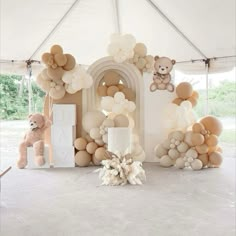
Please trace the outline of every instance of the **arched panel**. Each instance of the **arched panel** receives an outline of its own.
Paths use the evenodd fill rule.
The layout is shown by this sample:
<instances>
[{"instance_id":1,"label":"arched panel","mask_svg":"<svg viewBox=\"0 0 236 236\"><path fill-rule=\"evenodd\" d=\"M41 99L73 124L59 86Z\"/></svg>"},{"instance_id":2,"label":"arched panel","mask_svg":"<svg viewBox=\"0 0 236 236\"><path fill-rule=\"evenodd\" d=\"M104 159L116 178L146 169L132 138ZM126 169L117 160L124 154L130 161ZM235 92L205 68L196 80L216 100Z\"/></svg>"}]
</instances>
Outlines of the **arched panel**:
<instances>
[{"instance_id":1,"label":"arched panel","mask_svg":"<svg viewBox=\"0 0 236 236\"><path fill-rule=\"evenodd\" d=\"M112 70L121 75L121 77L125 80L127 87L131 88L136 94L135 105L136 103L136 109L134 112L133 116L135 124L134 132L139 135L140 139L140 144L143 145L143 79L141 74L139 70L133 65L129 63L116 63L112 57L105 57L98 60L89 67L88 72L93 78L94 82L92 87L88 89L83 91L83 114L89 111L97 110L101 107L99 103L100 99L97 94L97 89L106 71Z\"/></svg>"}]
</instances>

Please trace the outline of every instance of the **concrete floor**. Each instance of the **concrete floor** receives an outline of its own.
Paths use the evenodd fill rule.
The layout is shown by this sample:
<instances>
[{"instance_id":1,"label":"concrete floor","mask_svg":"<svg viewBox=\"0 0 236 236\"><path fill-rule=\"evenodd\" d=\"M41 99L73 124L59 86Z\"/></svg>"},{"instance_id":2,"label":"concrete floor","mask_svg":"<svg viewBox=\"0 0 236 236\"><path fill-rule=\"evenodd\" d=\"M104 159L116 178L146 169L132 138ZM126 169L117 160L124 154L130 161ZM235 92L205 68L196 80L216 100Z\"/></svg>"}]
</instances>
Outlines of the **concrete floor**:
<instances>
[{"instance_id":1,"label":"concrete floor","mask_svg":"<svg viewBox=\"0 0 236 236\"><path fill-rule=\"evenodd\" d=\"M96 235L109 236L137 235L142 236L196 236L200 235L213 236L235 236L235 158L226 158L221 168L198 171L167 169L159 167L157 163L145 163L144 167L146 171L147 181L143 186L134 186L130 185L115 187L100 186L98 174L93 172L97 167L59 169L19 170L14 168L2 178L1 201L0 215L1 219L0 236L92 236Z\"/></svg>"}]
</instances>

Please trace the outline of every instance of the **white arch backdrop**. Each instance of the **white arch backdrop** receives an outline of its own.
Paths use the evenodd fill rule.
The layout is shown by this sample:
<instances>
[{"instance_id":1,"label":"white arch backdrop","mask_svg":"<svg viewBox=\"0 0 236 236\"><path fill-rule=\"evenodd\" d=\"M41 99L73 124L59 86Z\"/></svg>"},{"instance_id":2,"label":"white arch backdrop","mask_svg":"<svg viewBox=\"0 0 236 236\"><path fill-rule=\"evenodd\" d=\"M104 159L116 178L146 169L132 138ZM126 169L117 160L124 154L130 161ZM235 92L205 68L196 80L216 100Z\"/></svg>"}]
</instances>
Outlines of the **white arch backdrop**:
<instances>
[{"instance_id":1,"label":"white arch backdrop","mask_svg":"<svg viewBox=\"0 0 236 236\"><path fill-rule=\"evenodd\" d=\"M93 78L94 82L92 87L83 91L83 114L89 111L97 110L100 106L98 97L96 89L98 86L106 71L111 70L115 71L120 74L122 78L126 81L128 87L135 91L136 95L135 103L136 105L136 109L134 112L133 117L135 122L135 126L134 130L140 137L140 143L143 144L143 114L144 110L143 103L143 84L144 84L142 76L138 69L133 65L129 63L115 63L112 57L105 57L98 60L89 67L88 71Z\"/></svg>"}]
</instances>

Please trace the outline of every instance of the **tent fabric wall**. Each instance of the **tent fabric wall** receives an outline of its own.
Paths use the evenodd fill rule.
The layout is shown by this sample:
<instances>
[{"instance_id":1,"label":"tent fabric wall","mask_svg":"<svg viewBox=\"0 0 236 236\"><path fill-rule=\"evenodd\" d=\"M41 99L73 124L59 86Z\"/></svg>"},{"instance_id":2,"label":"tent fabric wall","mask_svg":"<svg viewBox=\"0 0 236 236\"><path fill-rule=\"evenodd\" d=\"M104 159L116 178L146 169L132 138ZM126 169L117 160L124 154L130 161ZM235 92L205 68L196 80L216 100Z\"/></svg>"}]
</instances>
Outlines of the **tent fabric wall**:
<instances>
[{"instance_id":1,"label":"tent fabric wall","mask_svg":"<svg viewBox=\"0 0 236 236\"><path fill-rule=\"evenodd\" d=\"M190 63L181 63L180 69L203 72L204 62L199 68L198 63L192 63L191 60L232 56L230 63L223 60L220 62L212 60L211 70L216 72L231 68L235 65L236 48L235 43L236 24L235 17L236 5L235 0L201 0L197 1L173 0L103 0L96 1L92 0L44 0L40 1L34 0L21 1L15 0L1 0L0 42L0 63L1 71L9 71L7 67L17 71L25 70L25 61L29 59L40 61L42 54L48 51L53 44L59 44L63 46L65 52L73 54L79 64L91 65L94 61L107 55L106 49L111 35L119 30L123 33L129 33L135 36L137 42L142 42L146 44L149 54L170 57L178 62L189 61ZM196 48L191 45L170 23L171 21L189 40ZM164 18L153 5L157 7L165 16Z\"/></svg>"}]
</instances>

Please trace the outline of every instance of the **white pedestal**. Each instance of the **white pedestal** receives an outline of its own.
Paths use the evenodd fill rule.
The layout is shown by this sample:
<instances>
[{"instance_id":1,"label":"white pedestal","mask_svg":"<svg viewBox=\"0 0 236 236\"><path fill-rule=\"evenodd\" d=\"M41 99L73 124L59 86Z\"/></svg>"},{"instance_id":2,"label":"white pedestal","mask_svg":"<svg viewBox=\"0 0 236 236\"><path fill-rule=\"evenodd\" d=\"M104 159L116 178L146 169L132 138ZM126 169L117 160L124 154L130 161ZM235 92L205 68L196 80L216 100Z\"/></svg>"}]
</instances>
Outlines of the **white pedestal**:
<instances>
[{"instance_id":1,"label":"white pedestal","mask_svg":"<svg viewBox=\"0 0 236 236\"><path fill-rule=\"evenodd\" d=\"M75 157L75 151L73 146L69 147L61 147L53 146L53 167L75 167L75 160L74 155Z\"/></svg>"},{"instance_id":2,"label":"white pedestal","mask_svg":"<svg viewBox=\"0 0 236 236\"><path fill-rule=\"evenodd\" d=\"M127 151L129 152L127 153L131 153L131 128L119 127L115 127L117 128L108 128L108 151L113 152L117 152L117 151L123 154Z\"/></svg>"},{"instance_id":3,"label":"white pedestal","mask_svg":"<svg viewBox=\"0 0 236 236\"><path fill-rule=\"evenodd\" d=\"M72 125L70 126L76 125L76 105L74 104L53 104L53 124L56 125Z\"/></svg>"},{"instance_id":4,"label":"white pedestal","mask_svg":"<svg viewBox=\"0 0 236 236\"><path fill-rule=\"evenodd\" d=\"M170 92L166 90L156 90L154 93L149 90L150 85L152 82L152 73L146 74L147 78L144 78L144 148L146 155L145 162L157 162L158 160L154 154L154 149L156 145L163 142L167 138L166 134L166 130L163 124L163 112L168 104L170 104L176 96L174 92Z\"/></svg>"},{"instance_id":5,"label":"white pedestal","mask_svg":"<svg viewBox=\"0 0 236 236\"><path fill-rule=\"evenodd\" d=\"M76 138L76 126L66 125L52 125L51 128L51 142L53 146L66 147L70 147L74 145L74 142Z\"/></svg>"},{"instance_id":6,"label":"white pedestal","mask_svg":"<svg viewBox=\"0 0 236 236\"><path fill-rule=\"evenodd\" d=\"M45 164L41 166L39 166L35 163L34 152L33 147L27 147L27 159L28 165L27 163L27 168L33 169L38 168L50 168L49 157L49 148L46 144L44 147L44 152Z\"/></svg>"}]
</instances>

